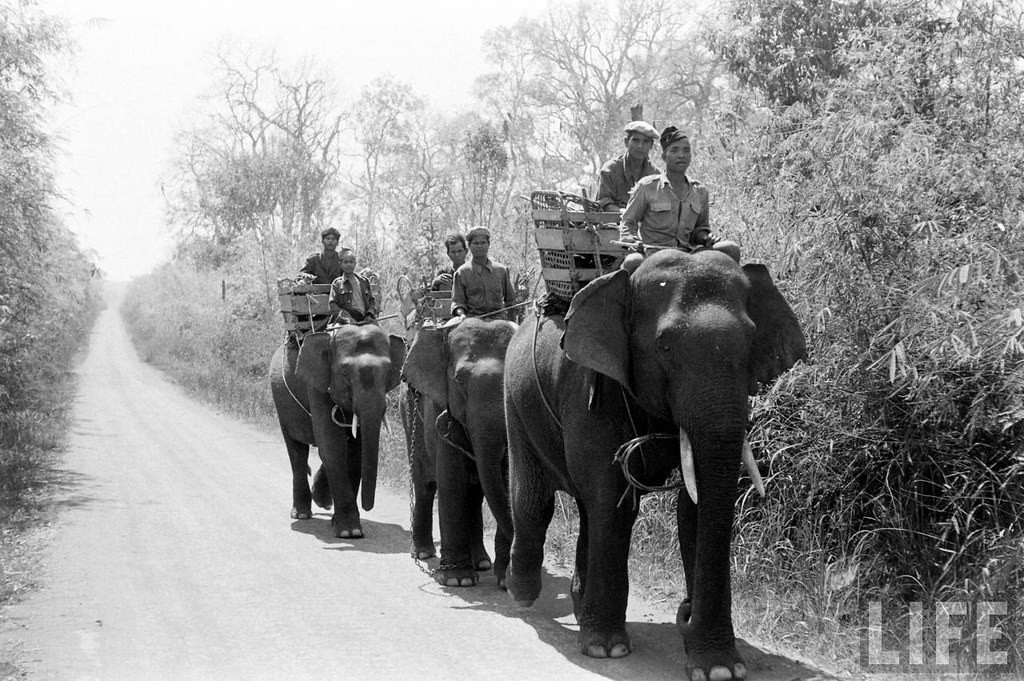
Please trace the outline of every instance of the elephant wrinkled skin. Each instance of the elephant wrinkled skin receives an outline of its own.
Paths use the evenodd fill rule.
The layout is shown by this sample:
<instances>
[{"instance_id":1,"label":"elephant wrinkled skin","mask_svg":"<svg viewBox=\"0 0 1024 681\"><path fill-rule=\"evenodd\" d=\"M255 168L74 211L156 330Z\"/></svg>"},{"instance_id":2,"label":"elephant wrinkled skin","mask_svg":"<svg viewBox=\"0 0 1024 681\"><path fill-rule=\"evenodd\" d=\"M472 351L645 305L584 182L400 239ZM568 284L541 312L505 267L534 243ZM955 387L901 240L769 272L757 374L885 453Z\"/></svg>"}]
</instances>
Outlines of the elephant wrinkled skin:
<instances>
[{"instance_id":1,"label":"elephant wrinkled skin","mask_svg":"<svg viewBox=\"0 0 1024 681\"><path fill-rule=\"evenodd\" d=\"M405 377L420 420L411 418L406 421L422 428L422 437L412 437L412 468L415 497L413 517L414 550L420 558L434 554L430 525L433 497L432 483L436 484L441 540L441 564L434 576L439 583L450 586L471 586L477 583L476 571L489 568L491 563L483 544L482 502L485 498L496 521L494 572L500 586L504 586L512 533L507 484L507 444L503 402L504 355L517 326L507 321L470 318L451 328L421 328L410 348L405 367Z\"/></svg>"},{"instance_id":2,"label":"elephant wrinkled skin","mask_svg":"<svg viewBox=\"0 0 1024 681\"><path fill-rule=\"evenodd\" d=\"M398 385L405 356L405 346L402 337L388 334L375 324L342 326L332 331L307 335L299 349L286 345L279 347L271 360L270 373L271 390L291 465L293 481L293 519L309 519L313 495L323 508L335 507L332 521L337 537L358 538L363 536L356 496L361 487L362 508L367 511L373 508L377 473L380 431L386 407L386 393ZM312 495L307 481L309 445L317 446L323 464L315 479Z\"/></svg>"},{"instance_id":3,"label":"elephant wrinkled skin","mask_svg":"<svg viewBox=\"0 0 1024 681\"><path fill-rule=\"evenodd\" d=\"M540 592L545 534L552 515L555 490L561 489L575 497L581 519L572 594L580 631L580 651L595 657L620 657L632 651L624 623L628 593L627 559L632 528L638 512L621 467L612 461L621 444L651 432L677 434L678 438L648 440L629 462L630 474L647 486L662 484L681 460L682 431L692 445L697 505L684 489L679 492L677 522L688 597L680 606L678 619L687 655L687 678L742 678L747 670L736 648L732 623L729 560L732 522L751 394L805 356L805 341L795 316L761 264L741 267L726 255L712 251L689 254L665 250L648 257L631 275L621 269L592 281L573 298L568 315L527 319L511 342L506 359L506 405L510 454L510 492L515 532L507 584L511 596L525 606L531 604Z\"/></svg>"}]
</instances>

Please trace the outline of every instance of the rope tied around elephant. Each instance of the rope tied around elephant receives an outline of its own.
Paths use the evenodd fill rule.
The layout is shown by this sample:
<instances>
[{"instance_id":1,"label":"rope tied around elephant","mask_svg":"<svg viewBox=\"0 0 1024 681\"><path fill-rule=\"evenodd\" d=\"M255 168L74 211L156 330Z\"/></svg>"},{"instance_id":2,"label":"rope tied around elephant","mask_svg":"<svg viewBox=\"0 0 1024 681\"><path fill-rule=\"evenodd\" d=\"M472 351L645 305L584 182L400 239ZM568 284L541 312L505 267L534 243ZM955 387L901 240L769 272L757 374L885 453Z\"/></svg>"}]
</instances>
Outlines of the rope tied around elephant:
<instances>
[{"instance_id":1,"label":"rope tied around elephant","mask_svg":"<svg viewBox=\"0 0 1024 681\"><path fill-rule=\"evenodd\" d=\"M647 492L671 491L683 487L683 481L671 484L659 486L649 486L637 480L630 470L630 460L638 451L643 458L642 448L643 444L649 441L659 439L669 439L678 440L678 434L670 433L652 433L639 436L627 441L620 446L613 457L613 461L619 464L628 485L617 505L621 506L628 494L633 493L633 502L636 506L636 490Z\"/></svg>"},{"instance_id":2,"label":"rope tied around elephant","mask_svg":"<svg viewBox=\"0 0 1024 681\"><path fill-rule=\"evenodd\" d=\"M475 462L476 458L474 454L452 440L451 436L452 430L451 424L453 420L448 409L445 409L435 420L435 431L442 441L457 451L463 454ZM443 419L447 424L447 428L441 425Z\"/></svg>"}]
</instances>

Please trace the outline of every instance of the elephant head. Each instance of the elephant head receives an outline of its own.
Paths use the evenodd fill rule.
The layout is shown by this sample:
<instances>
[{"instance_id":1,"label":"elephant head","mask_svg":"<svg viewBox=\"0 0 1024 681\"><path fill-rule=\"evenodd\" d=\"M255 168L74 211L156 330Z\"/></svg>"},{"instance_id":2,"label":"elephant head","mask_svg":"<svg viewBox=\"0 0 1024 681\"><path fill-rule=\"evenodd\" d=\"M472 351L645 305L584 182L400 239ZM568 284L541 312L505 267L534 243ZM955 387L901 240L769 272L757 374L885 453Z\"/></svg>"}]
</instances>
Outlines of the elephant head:
<instances>
[{"instance_id":1,"label":"elephant head","mask_svg":"<svg viewBox=\"0 0 1024 681\"><path fill-rule=\"evenodd\" d=\"M429 401L425 414L439 414L437 425L447 422L447 439L455 448L443 447L435 434L429 433L427 446L435 449L442 543L442 569L434 578L444 584L465 586L476 583L475 569L483 559L471 544L477 540L468 528L479 521L479 493L474 497L465 484L468 478L477 477L499 529L495 542L497 555L494 566L499 583L503 583L512 531L506 479L507 445L503 396L505 353L517 326L509 321L469 318L450 328L420 328L410 349L405 368L406 381ZM435 419L429 418L425 428L434 429Z\"/></svg>"},{"instance_id":2,"label":"elephant head","mask_svg":"<svg viewBox=\"0 0 1024 681\"><path fill-rule=\"evenodd\" d=\"M648 258L631 276L622 269L595 279L572 300L562 345L569 359L619 381L652 416L671 422L691 436L732 435L745 430L748 413L747 395L756 394L759 384L771 382L806 354L805 341L797 319L762 264L747 264L741 268L718 252L706 251L695 255L665 250Z\"/></svg>"},{"instance_id":3,"label":"elephant head","mask_svg":"<svg viewBox=\"0 0 1024 681\"><path fill-rule=\"evenodd\" d=\"M469 318L451 328L424 328L419 331L411 348L405 370L405 377L411 385L438 404L446 405L453 417L471 432L483 430L496 420L503 424L501 409L505 350L516 328L514 323L498 320L487 321L474 318Z\"/></svg>"},{"instance_id":4,"label":"elephant head","mask_svg":"<svg viewBox=\"0 0 1024 681\"><path fill-rule=\"evenodd\" d=\"M386 407L386 393L396 387L400 381L405 355L404 339L395 335L389 335L375 324L345 325L332 331L311 334L304 339L296 364L296 373L308 386L315 431L337 507L339 493L343 494L350 485L340 479L343 471L354 470L350 461L333 460L339 457L352 457L356 453L347 451L346 437L330 424L340 422L335 406L346 416L353 415L346 425L354 435L359 434L361 467L360 471L362 507L366 510L373 508L377 473L380 430Z\"/></svg>"},{"instance_id":5,"label":"elephant head","mask_svg":"<svg viewBox=\"0 0 1024 681\"><path fill-rule=\"evenodd\" d=\"M654 420L678 430L680 442L680 467L688 490L678 495L679 538L689 597L680 607L679 619L693 673L700 670L713 677L711 667L726 667L729 674L742 675L742 663L734 647L729 579L729 550L740 460L745 459L757 485L759 481L745 438L749 410L748 396L756 393L759 384L773 380L806 354L805 341L796 317L775 286L765 266L750 264L741 267L728 256L711 250L692 254L666 250L647 257L632 274L619 270L595 279L575 296L566 317L562 346L570 360L617 381Z\"/></svg>"}]
</instances>

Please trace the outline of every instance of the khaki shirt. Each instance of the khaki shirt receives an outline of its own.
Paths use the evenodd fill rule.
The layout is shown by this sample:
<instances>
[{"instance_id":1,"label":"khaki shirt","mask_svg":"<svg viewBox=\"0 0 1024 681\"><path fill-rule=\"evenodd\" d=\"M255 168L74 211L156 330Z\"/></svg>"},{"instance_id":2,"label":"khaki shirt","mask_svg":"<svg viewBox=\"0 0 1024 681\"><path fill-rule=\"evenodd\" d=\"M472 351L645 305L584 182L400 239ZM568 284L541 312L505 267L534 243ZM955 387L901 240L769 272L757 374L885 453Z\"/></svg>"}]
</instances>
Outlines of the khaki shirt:
<instances>
[{"instance_id":1,"label":"khaki shirt","mask_svg":"<svg viewBox=\"0 0 1024 681\"><path fill-rule=\"evenodd\" d=\"M709 194L707 188L699 182L690 180L687 192L681 200L673 190L666 174L662 173L640 179L634 189L620 222L620 233L621 237L638 236L644 244L655 246L680 246L688 248L697 245L710 232L709 221Z\"/></svg>"},{"instance_id":2,"label":"khaki shirt","mask_svg":"<svg viewBox=\"0 0 1024 681\"><path fill-rule=\"evenodd\" d=\"M515 295L507 268L498 262L489 259L483 266L468 260L456 270L453 278L452 295L452 312L461 307L465 309L466 316L476 316L494 312L515 303Z\"/></svg>"},{"instance_id":3,"label":"khaki shirt","mask_svg":"<svg viewBox=\"0 0 1024 681\"><path fill-rule=\"evenodd\" d=\"M631 173L626 160L627 154L622 155L609 161L601 168L599 178L599 186L596 199L602 210L608 210L612 205L621 210L626 206L632 189L642 177L659 174L658 170L646 157L637 174Z\"/></svg>"}]
</instances>

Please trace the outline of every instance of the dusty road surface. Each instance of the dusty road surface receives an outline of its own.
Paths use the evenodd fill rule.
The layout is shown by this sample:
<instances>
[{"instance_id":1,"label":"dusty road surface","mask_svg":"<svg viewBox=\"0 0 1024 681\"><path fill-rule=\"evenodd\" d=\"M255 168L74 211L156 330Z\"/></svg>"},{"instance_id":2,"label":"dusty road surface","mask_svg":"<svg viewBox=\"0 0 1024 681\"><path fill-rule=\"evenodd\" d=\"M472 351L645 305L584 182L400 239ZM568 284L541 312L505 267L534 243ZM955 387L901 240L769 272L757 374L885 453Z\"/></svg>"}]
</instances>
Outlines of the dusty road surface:
<instances>
[{"instance_id":1,"label":"dusty road surface","mask_svg":"<svg viewBox=\"0 0 1024 681\"><path fill-rule=\"evenodd\" d=\"M409 558L408 503L405 494L379 489L376 508L365 516L366 540L335 540L326 513L307 521L290 521L290 487L286 453L278 433L256 429L192 401L154 369L137 359L113 303L97 324L83 365L58 519L46 532L41 589L9 610L0 637L0 667L8 673L20 668L30 679L592 679L679 679L685 661L670 610L634 602L628 619L636 653L618 661L591 660L577 653L566 575L547 574L543 600L527 611L514 606L488 575L476 589L442 589ZM752 680L813 678L815 671L744 646Z\"/></svg>"}]
</instances>

